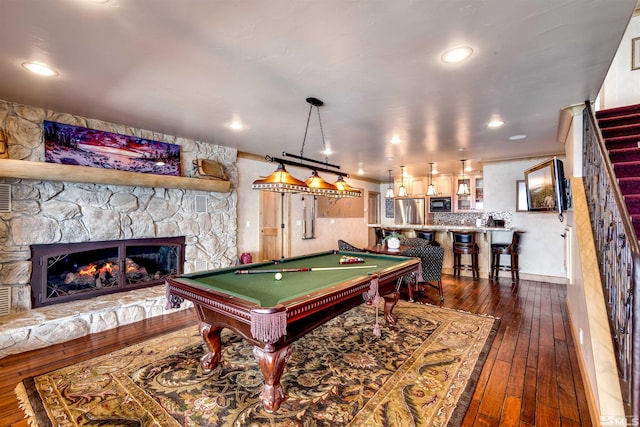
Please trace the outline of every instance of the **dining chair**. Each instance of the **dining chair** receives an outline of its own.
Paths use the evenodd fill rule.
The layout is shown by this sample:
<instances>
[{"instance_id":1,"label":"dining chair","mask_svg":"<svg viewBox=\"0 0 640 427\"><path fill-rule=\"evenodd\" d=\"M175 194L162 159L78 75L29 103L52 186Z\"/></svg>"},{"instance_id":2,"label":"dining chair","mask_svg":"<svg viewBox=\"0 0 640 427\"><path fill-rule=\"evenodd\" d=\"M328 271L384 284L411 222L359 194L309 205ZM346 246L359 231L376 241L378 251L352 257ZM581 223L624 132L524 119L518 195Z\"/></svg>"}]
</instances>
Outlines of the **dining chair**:
<instances>
[{"instance_id":1,"label":"dining chair","mask_svg":"<svg viewBox=\"0 0 640 427\"><path fill-rule=\"evenodd\" d=\"M361 252L366 252L363 248L359 248L343 240L339 239L338 242L338 248L340 251Z\"/></svg>"},{"instance_id":2,"label":"dining chair","mask_svg":"<svg viewBox=\"0 0 640 427\"><path fill-rule=\"evenodd\" d=\"M415 247L423 246L431 244L430 243L430 242L424 239L418 237L412 238L414 237L410 238L405 238L401 240L401 244L402 246Z\"/></svg>"},{"instance_id":3,"label":"dining chair","mask_svg":"<svg viewBox=\"0 0 640 427\"><path fill-rule=\"evenodd\" d=\"M442 271L444 256L444 248L432 245L423 245L404 250L401 254L403 256L420 258L421 262L421 280L419 280L416 274L405 275L403 279L408 286L409 294L409 300L413 302L413 292L412 285L418 293L420 285L426 285L438 289L440 300L444 301L442 282Z\"/></svg>"}]
</instances>

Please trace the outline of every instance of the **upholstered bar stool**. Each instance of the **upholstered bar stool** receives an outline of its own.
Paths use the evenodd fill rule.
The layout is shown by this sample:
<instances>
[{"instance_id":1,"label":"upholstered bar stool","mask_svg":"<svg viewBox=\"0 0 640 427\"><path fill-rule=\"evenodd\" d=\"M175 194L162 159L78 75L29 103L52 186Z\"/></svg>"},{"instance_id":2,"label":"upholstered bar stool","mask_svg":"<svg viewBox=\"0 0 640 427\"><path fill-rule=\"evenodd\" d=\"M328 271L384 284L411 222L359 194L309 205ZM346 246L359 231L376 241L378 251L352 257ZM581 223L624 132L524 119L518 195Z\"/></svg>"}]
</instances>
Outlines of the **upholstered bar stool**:
<instances>
[{"instance_id":1,"label":"upholstered bar stool","mask_svg":"<svg viewBox=\"0 0 640 427\"><path fill-rule=\"evenodd\" d=\"M427 231L419 230L417 231L416 232L416 237L419 238L427 240L430 244L436 246L440 246L440 245L435 239L436 232L434 231Z\"/></svg>"},{"instance_id":2,"label":"upholstered bar stool","mask_svg":"<svg viewBox=\"0 0 640 427\"><path fill-rule=\"evenodd\" d=\"M519 280L519 271L518 256L520 248L521 237L524 232L520 231L514 231L513 234L511 243L499 244L491 244L491 266L490 277L495 276L497 279L499 270L510 271L511 273L512 280ZM501 255L510 255L510 265L501 265Z\"/></svg>"},{"instance_id":3,"label":"upholstered bar stool","mask_svg":"<svg viewBox=\"0 0 640 427\"><path fill-rule=\"evenodd\" d=\"M473 278L474 280L479 279L479 247L476 242L476 233L472 232L453 232L453 270L454 276L460 276L460 270L472 271ZM470 264L462 264L462 256L467 254L470 258Z\"/></svg>"}]
</instances>

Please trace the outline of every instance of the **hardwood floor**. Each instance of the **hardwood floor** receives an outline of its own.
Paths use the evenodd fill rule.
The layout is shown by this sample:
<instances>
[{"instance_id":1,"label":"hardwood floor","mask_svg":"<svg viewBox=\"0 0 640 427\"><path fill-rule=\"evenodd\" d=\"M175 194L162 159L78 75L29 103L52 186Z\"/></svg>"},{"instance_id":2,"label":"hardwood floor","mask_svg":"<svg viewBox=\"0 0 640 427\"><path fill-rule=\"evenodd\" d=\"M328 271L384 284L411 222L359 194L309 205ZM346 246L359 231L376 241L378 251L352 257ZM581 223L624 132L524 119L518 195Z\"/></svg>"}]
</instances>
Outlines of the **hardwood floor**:
<instances>
[{"instance_id":1,"label":"hardwood floor","mask_svg":"<svg viewBox=\"0 0 640 427\"><path fill-rule=\"evenodd\" d=\"M565 300L567 286L521 280L518 284L512 284L510 278L502 277L497 281L482 279L474 282L469 278L455 279L451 276L445 276L443 282L445 294L445 307L500 317L501 323L478 382L469 409L463 422L463 426L592 426L569 326ZM0 425L28 427L14 393L14 387L24 378L46 372L130 345L159 334L191 325L195 327L197 321L194 311L184 311L167 316L155 318L46 348L0 359ZM428 287L420 301L440 305L437 290Z\"/></svg>"}]
</instances>

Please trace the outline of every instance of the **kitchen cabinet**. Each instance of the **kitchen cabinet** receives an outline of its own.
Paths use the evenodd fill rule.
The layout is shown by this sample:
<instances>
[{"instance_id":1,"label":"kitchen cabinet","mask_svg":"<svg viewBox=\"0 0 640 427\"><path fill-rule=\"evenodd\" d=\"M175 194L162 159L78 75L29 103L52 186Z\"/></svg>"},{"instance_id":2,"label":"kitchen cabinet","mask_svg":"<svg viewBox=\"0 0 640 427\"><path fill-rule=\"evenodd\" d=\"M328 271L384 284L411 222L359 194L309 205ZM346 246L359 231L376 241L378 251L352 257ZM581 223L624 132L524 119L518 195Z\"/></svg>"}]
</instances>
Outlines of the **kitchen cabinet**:
<instances>
[{"instance_id":1,"label":"kitchen cabinet","mask_svg":"<svg viewBox=\"0 0 640 427\"><path fill-rule=\"evenodd\" d=\"M465 178L459 177L455 177L454 194L454 212L478 211L482 211L484 208L483 179L483 175L465 175ZM466 183L470 190L470 194L462 196L455 194L461 183Z\"/></svg>"},{"instance_id":2,"label":"kitchen cabinet","mask_svg":"<svg viewBox=\"0 0 640 427\"><path fill-rule=\"evenodd\" d=\"M407 196L425 196L429 182L429 177L419 177L413 178L405 177L404 181L404 185L407 192ZM436 196L440 197L445 196L452 196L453 193L452 188L453 179L452 175L442 174L444 175L434 175L432 178L432 182L435 187L436 192ZM397 198L399 190L402 183L402 179L394 179L394 191Z\"/></svg>"},{"instance_id":3,"label":"kitchen cabinet","mask_svg":"<svg viewBox=\"0 0 640 427\"><path fill-rule=\"evenodd\" d=\"M425 179L422 177L404 177L404 184L401 179L394 179L394 193L398 198L399 191L401 186L404 185L406 191L408 196L425 196L426 190L426 186L424 182Z\"/></svg>"},{"instance_id":4,"label":"kitchen cabinet","mask_svg":"<svg viewBox=\"0 0 640 427\"><path fill-rule=\"evenodd\" d=\"M436 175L438 176L433 176L432 181L436 191L437 196L452 196L452 175Z\"/></svg>"}]
</instances>

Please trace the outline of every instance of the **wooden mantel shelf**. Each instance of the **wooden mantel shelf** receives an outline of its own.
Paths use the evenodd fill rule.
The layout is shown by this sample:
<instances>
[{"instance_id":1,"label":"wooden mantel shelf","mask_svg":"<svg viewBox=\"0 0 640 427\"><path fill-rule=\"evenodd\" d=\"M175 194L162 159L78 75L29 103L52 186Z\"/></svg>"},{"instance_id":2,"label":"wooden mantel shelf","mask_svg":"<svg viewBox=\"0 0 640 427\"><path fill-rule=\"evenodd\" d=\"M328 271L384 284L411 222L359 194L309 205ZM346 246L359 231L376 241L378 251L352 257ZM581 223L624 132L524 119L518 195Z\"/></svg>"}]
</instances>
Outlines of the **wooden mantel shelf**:
<instances>
[{"instance_id":1,"label":"wooden mantel shelf","mask_svg":"<svg viewBox=\"0 0 640 427\"><path fill-rule=\"evenodd\" d=\"M230 192L230 181L203 179L152 174L71 165L8 159L0 159L0 177L10 178L88 183L134 186L167 188L208 191L213 192Z\"/></svg>"}]
</instances>

